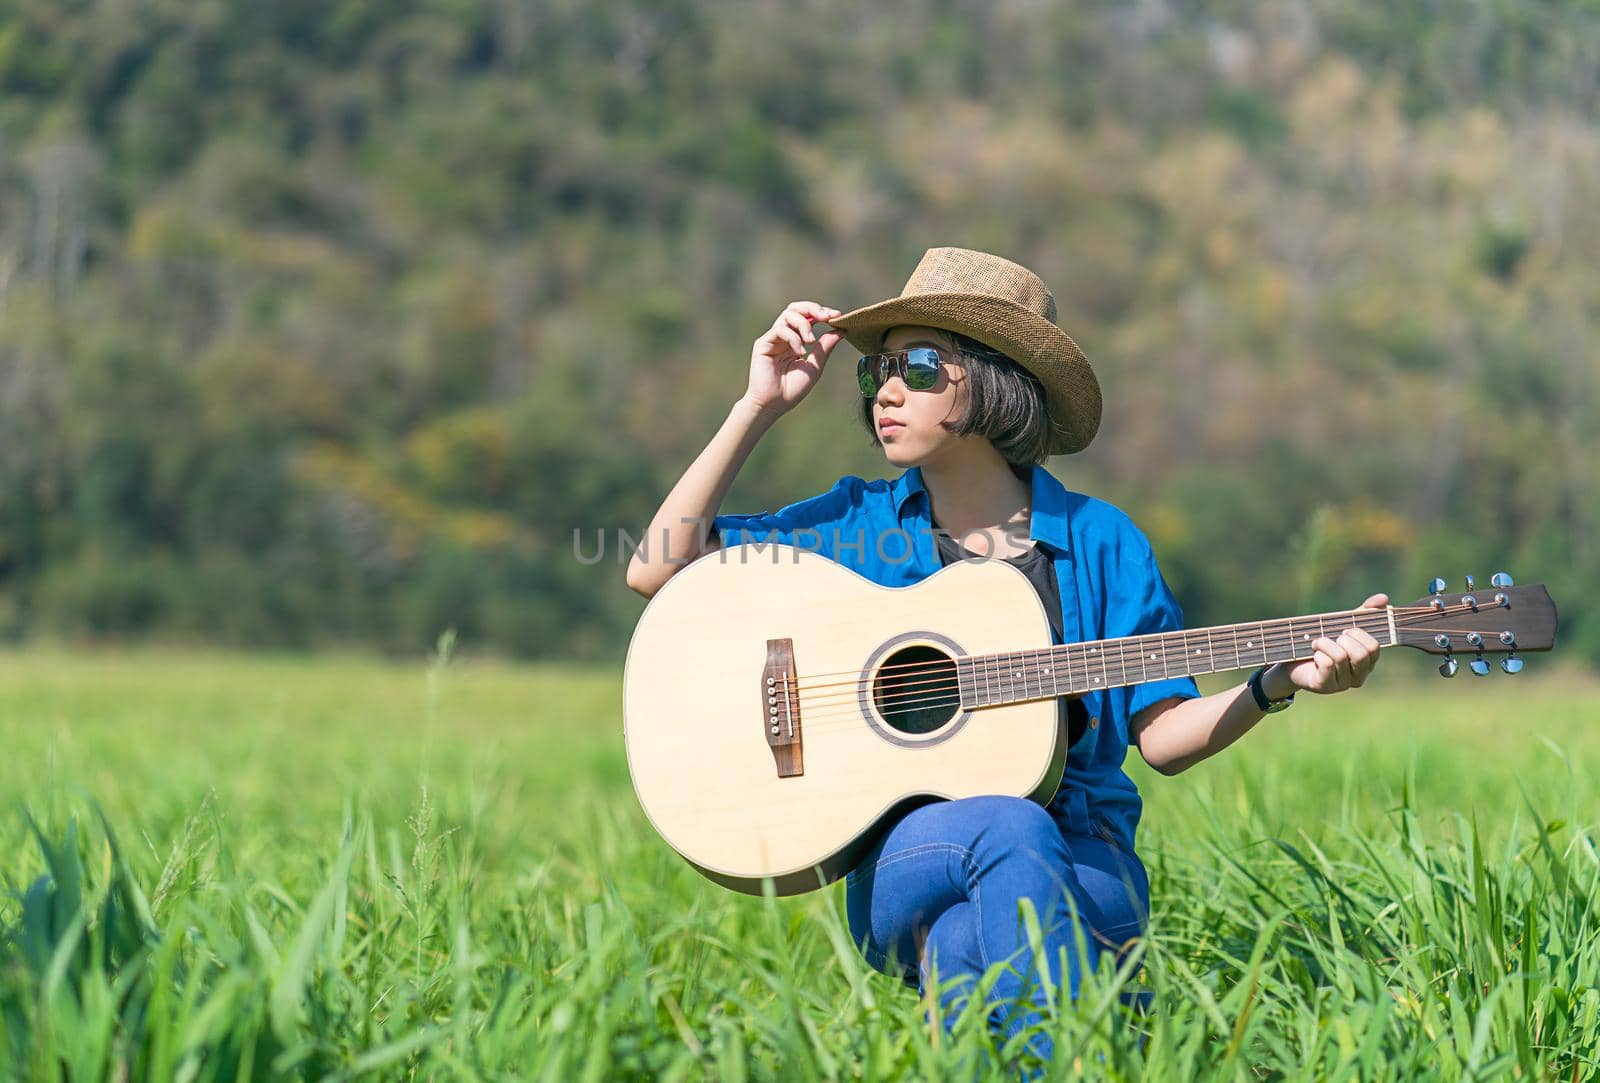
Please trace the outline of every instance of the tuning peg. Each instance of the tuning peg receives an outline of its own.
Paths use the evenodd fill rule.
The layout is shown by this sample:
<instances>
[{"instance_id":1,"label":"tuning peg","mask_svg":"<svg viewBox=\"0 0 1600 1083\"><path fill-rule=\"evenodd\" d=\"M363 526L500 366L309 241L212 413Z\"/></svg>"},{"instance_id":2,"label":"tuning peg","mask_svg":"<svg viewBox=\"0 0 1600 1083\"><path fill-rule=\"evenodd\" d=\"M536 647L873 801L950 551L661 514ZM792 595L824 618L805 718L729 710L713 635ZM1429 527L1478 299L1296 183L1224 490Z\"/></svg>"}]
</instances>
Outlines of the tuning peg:
<instances>
[{"instance_id":1,"label":"tuning peg","mask_svg":"<svg viewBox=\"0 0 1600 1083\"><path fill-rule=\"evenodd\" d=\"M1509 655L1501 660L1501 668L1508 674L1515 674L1521 672L1523 665L1523 660L1513 655Z\"/></svg>"},{"instance_id":2,"label":"tuning peg","mask_svg":"<svg viewBox=\"0 0 1600 1083\"><path fill-rule=\"evenodd\" d=\"M1453 657L1447 656L1444 662L1440 664L1439 669L1441 676L1448 678L1454 677L1459 667L1458 661Z\"/></svg>"},{"instance_id":3,"label":"tuning peg","mask_svg":"<svg viewBox=\"0 0 1600 1083\"><path fill-rule=\"evenodd\" d=\"M1480 655L1469 663L1470 668L1474 674L1481 676L1489 675L1490 670L1490 666L1487 660Z\"/></svg>"},{"instance_id":4,"label":"tuning peg","mask_svg":"<svg viewBox=\"0 0 1600 1083\"><path fill-rule=\"evenodd\" d=\"M1434 595L1442 593L1447 588L1447 581L1439 576L1429 580L1428 589L1429 594Z\"/></svg>"},{"instance_id":5,"label":"tuning peg","mask_svg":"<svg viewBox=\"0 0 1600 1083\"><path fill-rule=\"evenodd\" d=\"M1502 571L1494 574L1491 578L1491 585L1497 588L1503 588L1513 586L1514 582L1512 576L1508 573Z\"/></svg>"},{"instance_id":6,"label":"tuning peg","mask_svg":"<svg viewBox=\"0 0 1600 1083\"><path fill-rule=\"evenodd\" d=\"M1474 589L1474 577L1470 575L1466 575L1464 578L1465 586L1465 590L1469 592Z\"/></svg>"}]
</instances>

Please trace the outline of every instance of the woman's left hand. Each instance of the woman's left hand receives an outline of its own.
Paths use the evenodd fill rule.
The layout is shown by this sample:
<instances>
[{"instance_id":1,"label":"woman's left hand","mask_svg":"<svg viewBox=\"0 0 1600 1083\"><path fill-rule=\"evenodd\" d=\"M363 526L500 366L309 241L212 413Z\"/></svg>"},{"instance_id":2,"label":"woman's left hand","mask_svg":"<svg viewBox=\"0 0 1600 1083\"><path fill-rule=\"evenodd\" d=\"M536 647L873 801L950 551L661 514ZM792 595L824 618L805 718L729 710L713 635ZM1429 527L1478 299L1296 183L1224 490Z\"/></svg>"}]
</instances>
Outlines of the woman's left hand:
<instances>
[{"instance_id":1,"label":"woman's left hand","mask_svg":"<svg viewBox=\"0 0 1600 1083\"><path fill-rule=\"evenodd\" d=\"M1378 661L1380 646L1376 639L1362 628L1351 627L1334 638L1322 637L1313 641L1314 657L1295 663L1279 663L1279 667L1288 667L1287 676L1294 686L1293 691L1302 690L1319 694L1330 694L1362 686ZM1380 593L1370 596L1358 609L1381 609L1388 605L1388 595Z\"/></svg>"}]
</instances>

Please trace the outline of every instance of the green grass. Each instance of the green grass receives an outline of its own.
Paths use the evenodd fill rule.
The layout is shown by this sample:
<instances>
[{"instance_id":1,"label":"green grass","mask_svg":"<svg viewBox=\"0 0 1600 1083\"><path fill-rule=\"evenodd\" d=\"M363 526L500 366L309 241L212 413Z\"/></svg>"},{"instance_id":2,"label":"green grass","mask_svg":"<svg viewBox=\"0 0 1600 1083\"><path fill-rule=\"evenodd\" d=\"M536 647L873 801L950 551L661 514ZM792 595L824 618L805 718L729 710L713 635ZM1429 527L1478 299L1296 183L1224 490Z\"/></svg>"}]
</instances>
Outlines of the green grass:
<instances>
[{"instance_id":1,"label":"green grass","mask_svg":"<svg viewBox=\"0 0 1600 1083\"><path fill-rule=\"evenodd\" d=\"M163 652L85 654L42 650L0 656L0 1075L40 1079L444 1078L473 1079L940 1078L973 1055L1001 1077L1015 1049L996 1048L974 1012L950 1039L925 1025L923 1001L860 962L843 924L842 888L776 902L730 894L701 879L653 836L630 792L620 735L620 670ZM1366 690L1335 697L1304 697L1225 755L1172 780L1134 768L1148 805L1139 846L1151 873L1154 917L1137 973L1095 975L1078 1003L1049 1019L1061 1055L1047 1073L1127 1079L1600 1079L1600 938L1590 909L1598 888L1594 783L1600 763L1600 684L1533 659L1521 678L1438 680L1416 659L1387 660ZM1127 1019L1116 994L1129 983L1154 993L1153 1016Z\"/></svg>"}]
</instances>

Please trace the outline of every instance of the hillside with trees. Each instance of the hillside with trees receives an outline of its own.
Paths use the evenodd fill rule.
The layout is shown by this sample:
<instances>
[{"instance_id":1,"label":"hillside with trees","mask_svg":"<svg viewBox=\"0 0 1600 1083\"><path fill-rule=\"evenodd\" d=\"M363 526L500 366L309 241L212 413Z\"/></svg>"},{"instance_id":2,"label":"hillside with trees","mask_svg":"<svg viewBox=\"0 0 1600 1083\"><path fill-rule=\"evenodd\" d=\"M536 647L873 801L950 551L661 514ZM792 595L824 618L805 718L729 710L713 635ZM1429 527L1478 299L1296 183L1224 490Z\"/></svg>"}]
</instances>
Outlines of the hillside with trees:
<instances>
[{"instance_id":1,"label":"hillside with trees","mask_svg":"<svg viewBox=\"0 0 1600 1083\"><path fill-rule=\"evenodd\" d=\"M0 0L0 635L301 646L349 642L413 653L453 626L466 646L530 657L619 658L643 601L625 588L616 530L638 532L743 389L750 342L796 297L847 308L896 294L925 247L952 244L998 252L1038 270L1103 382L1106 420L1091 448L1049 464L1067 486L1118 502L1149 533L1191 625L1350 606L1377 589L1409 602L1432 574L1545 581L1562 607L1562 652L1600 661L1600 382L1593 339L1600 306L1600 7L1502 0L1444 16L1421 2L937 3L895 11L842 3L629 4L600 0L283 0ZM892 474L859 422L847 346L815 394L758 448L722 510L770 509L825 489L841 473Z\"/></svg>"}]
</instances>

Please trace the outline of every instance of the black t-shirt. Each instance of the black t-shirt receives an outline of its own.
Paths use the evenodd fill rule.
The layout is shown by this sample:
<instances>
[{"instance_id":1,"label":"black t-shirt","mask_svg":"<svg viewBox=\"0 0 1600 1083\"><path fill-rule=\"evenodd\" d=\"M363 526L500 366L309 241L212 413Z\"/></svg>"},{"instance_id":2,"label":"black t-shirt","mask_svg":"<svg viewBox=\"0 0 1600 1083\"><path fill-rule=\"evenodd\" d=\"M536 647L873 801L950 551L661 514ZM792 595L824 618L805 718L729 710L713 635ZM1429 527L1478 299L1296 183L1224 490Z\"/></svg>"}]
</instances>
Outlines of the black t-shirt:
<instances>
[{"instance_id":1,"label":"black t-shirt","mask_svg":"<svg viewBox=\"0 0 1600 1083\"><path fill-rule=\"evenodd\" d=\"M1055 642L1064 640L1062 610L1054 563L1036 544L1024 553L1003 559L1026 575L1044 605ZM1080 699L1062 696L1057 699L1067 727L1069 743L1075 743L1087 727L1087 713ZM982 555L966 549L934 522L933 525L942 567L959 560L977 558Z\"/></svg>"}]
</instances>

